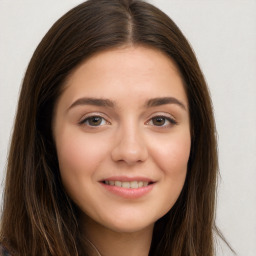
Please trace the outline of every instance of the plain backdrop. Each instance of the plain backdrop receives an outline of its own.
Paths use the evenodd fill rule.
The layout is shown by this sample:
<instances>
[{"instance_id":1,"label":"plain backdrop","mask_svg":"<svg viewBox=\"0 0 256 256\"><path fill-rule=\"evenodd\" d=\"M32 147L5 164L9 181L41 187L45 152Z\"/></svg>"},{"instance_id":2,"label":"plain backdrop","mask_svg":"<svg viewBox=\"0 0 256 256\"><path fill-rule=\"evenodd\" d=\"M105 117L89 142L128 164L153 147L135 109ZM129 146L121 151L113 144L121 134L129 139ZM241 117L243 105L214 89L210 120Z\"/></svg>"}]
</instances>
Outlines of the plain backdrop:
<instances>
[{"instance_id":1,"label":"plain backdrop","mask_svg":"<svg viewBox=\"0 0 256 256\"><path fill-rule=\"evenodd\" d=\"M149 1L165 12L176 22L190 42L196 54L209 86L212 96L218 133L220 169L221 176L218 193L217 224L236 251L239 256L256 256L256 250L256 98L256 0L233 0L153 0ZM6 160L20 86L28 63L36 47L44 35L55 21L69 9L82 2L77 0L0 0L0 169L1 191L2 191L6 165Z\"/></svg>"}]
</instances>

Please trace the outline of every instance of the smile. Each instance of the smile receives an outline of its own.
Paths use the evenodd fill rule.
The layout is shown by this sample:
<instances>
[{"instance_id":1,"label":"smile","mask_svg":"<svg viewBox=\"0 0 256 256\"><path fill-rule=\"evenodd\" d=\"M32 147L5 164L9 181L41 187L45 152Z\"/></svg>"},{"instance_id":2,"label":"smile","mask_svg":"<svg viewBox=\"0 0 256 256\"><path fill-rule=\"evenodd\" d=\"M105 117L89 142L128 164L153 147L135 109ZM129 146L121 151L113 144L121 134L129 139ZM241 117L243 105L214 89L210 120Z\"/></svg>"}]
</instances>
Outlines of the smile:
<instances>
[{"instance_id":1,"label":"smile","mask_svg":"<svg viewBox=\"0 0 256 256\"><path fill-rule=\"evenodd\" d=\"M121 197L127 199L137 199L147 195L153 189L156 184L156 182L151 180L147 178L139 177L125 177L121 176L123 177L110 177L107 179L101 180L100 183L105 190L119 197Z\"/></svg>"},{"instance_id":2,"label":"smile","mask_svg":"<svg viewBox=\"0 0 256 256\"><path fill-rule=\"evenodd\" d=\"M138 188L145 187L152 183L153 182L143 181L134 181L128 182L130 181L123 181L125 182L120 181L106 180L107 181L103 181L104 184L112 186L127 188L130 189L128 188L134 189Z\"/></svg>"}]
</instances>

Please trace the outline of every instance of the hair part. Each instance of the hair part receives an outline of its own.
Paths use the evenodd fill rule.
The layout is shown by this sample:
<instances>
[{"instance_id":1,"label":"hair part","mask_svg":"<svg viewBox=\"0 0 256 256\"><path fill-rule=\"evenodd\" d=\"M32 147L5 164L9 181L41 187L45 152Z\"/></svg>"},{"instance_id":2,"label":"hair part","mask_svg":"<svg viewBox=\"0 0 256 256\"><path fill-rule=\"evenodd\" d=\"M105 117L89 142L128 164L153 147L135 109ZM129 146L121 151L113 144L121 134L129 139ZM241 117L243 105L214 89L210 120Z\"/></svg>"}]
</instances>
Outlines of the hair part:
<instances>
[{"instance_id":1,"label":"hair part","mask_svg":"<svg viewBox=\"0 0 256 256\"><path fill-rule=\"evenodd\" d=\"M184 86L189 103L192 143L187 176L182 192L172 209L156 223L153 238L150 255L168 255L179 256L190 255L197 256L214 255L214 247L213 232L215 225L215 196L218 166L215 126L210 96L204 78L194 54L188 42L174 22L165 14L154 6L139 0L89 0L71 10L57 21L45 36L35 51L27 69L20 94L11 146L8 161L0 239L3 245L10 249L13 255L77 255L88 255L88 246L83 244L79 227L79 218L77 208L66 194L61 181L57 156L51 129L54 107L61 93L65 82L74 69L93 54L112 48L128 45L143 45L152 47L161 51L171 58L176 64L184 81Z\"/></svg>"}]
</instances>

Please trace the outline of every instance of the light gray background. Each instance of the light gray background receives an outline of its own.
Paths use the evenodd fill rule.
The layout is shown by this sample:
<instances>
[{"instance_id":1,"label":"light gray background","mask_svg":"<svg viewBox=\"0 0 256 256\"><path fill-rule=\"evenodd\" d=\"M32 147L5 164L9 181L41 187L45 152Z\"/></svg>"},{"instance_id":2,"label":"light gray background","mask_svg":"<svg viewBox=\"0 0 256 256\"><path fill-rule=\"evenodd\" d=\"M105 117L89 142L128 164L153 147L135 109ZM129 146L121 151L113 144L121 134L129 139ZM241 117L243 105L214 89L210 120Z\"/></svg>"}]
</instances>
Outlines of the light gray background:
<instances>
[{"instance_id":1,"label":"light gray background","mask_svg":"<svg viewBox=\"0 0 256 256\"><path fill-rule=\"evenodd\" d=\"M165 12L178 24L191 43L197 55L200 64L210 88L213 100L219 137L219 149L221 180L219 184L217 218L218 225L239 255L244 256L256 256L256 250L256 112L256 0L151 0L150 2L161 8ZM25 70L35 48L52 24L65 12L82 1L75 0L0 0L0 181L4 179L6 160L19 91Z\"/></svg>"}]
</instances>

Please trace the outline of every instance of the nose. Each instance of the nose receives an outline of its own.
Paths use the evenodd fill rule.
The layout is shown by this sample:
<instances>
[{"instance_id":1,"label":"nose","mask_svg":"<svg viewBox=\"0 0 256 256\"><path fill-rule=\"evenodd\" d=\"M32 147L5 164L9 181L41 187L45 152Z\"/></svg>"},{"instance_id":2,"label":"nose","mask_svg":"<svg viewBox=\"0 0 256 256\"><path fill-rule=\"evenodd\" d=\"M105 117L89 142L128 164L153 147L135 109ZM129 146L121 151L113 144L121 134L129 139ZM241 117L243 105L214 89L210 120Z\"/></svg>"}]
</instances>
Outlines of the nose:
<instances>
[{"instance_id":1,"label":"nose","mask_svg":"<svg viewBox=\"0 0 256 256\"><path fill-rule=\"evenodd\" d=\"M116 162L124 162L129 165L133 165L140 162L144 162L147 158L148 156L148 152L145 140L142 135L140 130L135 128L129 127L131 128L124 129L116 134L116 137L114 145L112 152L112 160Z\"/></svg>"}]
</instances>

